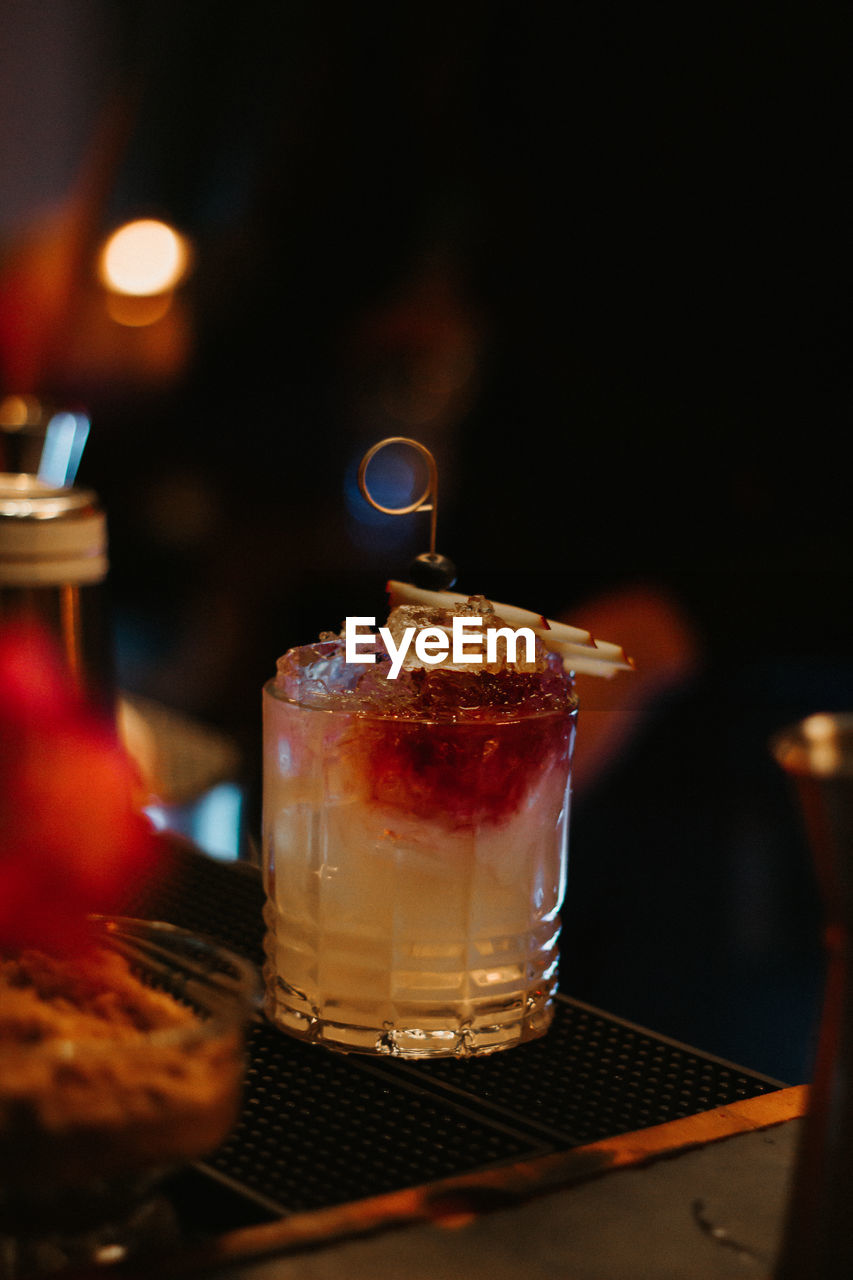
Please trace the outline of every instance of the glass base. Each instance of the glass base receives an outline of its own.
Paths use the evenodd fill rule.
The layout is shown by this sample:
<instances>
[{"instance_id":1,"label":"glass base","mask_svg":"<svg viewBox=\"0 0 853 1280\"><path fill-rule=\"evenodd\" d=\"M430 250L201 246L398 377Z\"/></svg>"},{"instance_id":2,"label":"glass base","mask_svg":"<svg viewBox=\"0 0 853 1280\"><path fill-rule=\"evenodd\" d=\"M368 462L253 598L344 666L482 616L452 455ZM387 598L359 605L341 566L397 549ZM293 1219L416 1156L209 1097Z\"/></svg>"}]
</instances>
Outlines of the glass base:
<instances>
[{"instance_id":1,"label":"glass base","mask_svg":"<svg viewBox=\"0 0 853 1280\"><path fill-rule=\"evenodd\" d=\"M490 1055L540 1037L548 1030L554 1015L554 987L538 988L523 1001L517 1000L504 1007L493 1007L473 1018L443 1016L436 1010L430 1018L423 1015L375 1026L340 1021L305 1010L304 1002L280 979L273 979L267 986L265 1009L268 1018L284 1032L304 1041L321 1044L332 1050L407 1059L460 1058Z\"/></svg>"},{"instance_id":2,"label":"glass base","mask_svg":"<svg viewBox=\"0 0 853 1280\"><path fill-rule=\"evenodd\" d=\"M57 1203L28 1196L21 1200L0 1196L0 1280L34 1280L38 1277L52 1275L69 1267L98 1270L175 1246L180 1236L176 1215L169 1201L149 1186L149 1179L142 1179L133 1185L119 1180L116 1186L96 1185L83 1189L68 1189Z\"/></svg>"}]
</instances>

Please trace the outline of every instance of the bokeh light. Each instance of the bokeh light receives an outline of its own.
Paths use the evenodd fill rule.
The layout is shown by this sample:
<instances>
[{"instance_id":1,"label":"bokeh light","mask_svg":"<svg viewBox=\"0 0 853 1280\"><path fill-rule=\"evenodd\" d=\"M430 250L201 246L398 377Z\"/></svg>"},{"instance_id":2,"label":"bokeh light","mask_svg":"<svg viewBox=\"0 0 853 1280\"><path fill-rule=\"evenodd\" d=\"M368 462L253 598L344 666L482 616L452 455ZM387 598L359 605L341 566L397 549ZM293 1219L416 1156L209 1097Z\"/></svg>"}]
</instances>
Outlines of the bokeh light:
<instances>
[{"instance_id":1,"label":"bokeh light","mask_svg":"<svg viewBox=\"0 0 853 1280\"><path fill-rule=\"evenodd\" d=\"M102 248L98 262L98 274L102 283L113 293L135 297L150 297L163 294L175 287L185 275L189 264L189 254L187 242L176 230L164 222L153 219L141 219L126 223L111 234Z\"/></svg>"}]
</instances>

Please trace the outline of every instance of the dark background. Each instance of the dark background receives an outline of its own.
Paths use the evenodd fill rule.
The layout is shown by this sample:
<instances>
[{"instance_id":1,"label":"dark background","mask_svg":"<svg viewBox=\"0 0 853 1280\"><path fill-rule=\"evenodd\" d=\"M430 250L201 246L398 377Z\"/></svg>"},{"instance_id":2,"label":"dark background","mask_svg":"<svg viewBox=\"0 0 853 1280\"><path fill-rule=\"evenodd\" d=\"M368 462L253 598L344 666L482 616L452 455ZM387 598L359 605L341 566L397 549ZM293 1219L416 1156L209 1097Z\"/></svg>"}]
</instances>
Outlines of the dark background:
<instances>
[{"instance_id":1,"label":"dark background","mask_svg":"<svg viewBox=\"0 0 853 1280\"><path fill-rule=\"evenodd\" d=\"M770 733L801 715L853 704L849 488L851 179L848 93L851 11L846 5L406 4L127 3L46 6L40 20L4 2L31 53L56 36L38 22L74 22L80 74L67 59L64 101L81 102L80 156L103 120L127 119L96 215L100 230L142 213L165 217L193 238L196 268L180 295L190 340L165 377L99 336L89 360L46 369L40 391L90 407L94 426L79 478L100 492L110 515L113 607L122 684L225 729L243 746L248 783L256 799L260 687L279 653L354 614L383 613L383 584L426 545L426 518L372 519L354 489L354 470L364 449L386 434L414 435L435 451L441 474L438 545L459 566L459 586L584 622L583 602L641 584L666 593L701 639L702 667L653 706L597 785L576 798L562 978L570 994L793 1083L809 1072L820 979L819 910L792 800L766 746ZM59 129L59 107L34 92L49 68L20 63L17 125Z\"/></svg>"}]
</instances>

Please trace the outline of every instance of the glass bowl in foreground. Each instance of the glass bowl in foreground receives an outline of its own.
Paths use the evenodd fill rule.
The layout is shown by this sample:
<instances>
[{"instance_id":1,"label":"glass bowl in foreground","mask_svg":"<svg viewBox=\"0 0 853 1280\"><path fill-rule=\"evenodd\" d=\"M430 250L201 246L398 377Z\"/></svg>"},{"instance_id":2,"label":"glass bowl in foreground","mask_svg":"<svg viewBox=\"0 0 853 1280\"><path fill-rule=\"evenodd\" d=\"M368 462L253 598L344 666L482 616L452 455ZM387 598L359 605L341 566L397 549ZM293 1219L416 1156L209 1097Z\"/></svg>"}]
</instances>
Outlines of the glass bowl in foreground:
<instances>
[{"instance_id":1,"label":"glass bowl in foreground","mask_svg":"<svg viewBox=\"0 0 853 1280\"><path fill-rule=\"evenodd\" d=\"M81 955L62 960L33 951L0 956L0 1240L91 1230L129 1214L168 1171L213 1151L225 1138L238 1116L244 1070L245 1028L258 996L258 977L253 965L212 941L167 924L114 917L91 918L91 947Z\"/></svg>"}]
</instances>

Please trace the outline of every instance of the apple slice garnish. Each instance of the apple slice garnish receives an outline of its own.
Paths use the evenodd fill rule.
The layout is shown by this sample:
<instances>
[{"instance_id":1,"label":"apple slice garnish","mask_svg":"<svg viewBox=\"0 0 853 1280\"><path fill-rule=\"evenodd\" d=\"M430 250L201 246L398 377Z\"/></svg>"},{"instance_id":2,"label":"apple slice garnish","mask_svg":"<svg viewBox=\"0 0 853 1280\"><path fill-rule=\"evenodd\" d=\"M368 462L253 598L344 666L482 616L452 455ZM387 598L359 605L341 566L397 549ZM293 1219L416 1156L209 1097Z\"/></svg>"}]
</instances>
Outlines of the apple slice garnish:
<instances>
[{"instance_id":1,"label":"apple slice garnish","mask_svg":"<svg viewBox=\"0 0 853 1280\"><path fill-rule=\"evenodd\" d=\"M579 646L559 640L550 641L546 632L541 637L546 648L561 655L564 659L575 658L595 663L605 663L617 669L633 669L633 662L625 653L621 645L611 642L594 639L592 646Z\"/></svg>"},{"instance_id":2,"label":"apple slice garnish","mask_svg":"<svg viewBox=\"0 0 853 1280\"><path fill-rule=\"evenodd\" d=\"M563 645L553 647L551 651L559 654L562 658L564 668L567 672L611 678L620 670L631 671L635 669L633 661L624 654L620 659L610 655L596 655L583 648L572 651L572 646ZM547 649L547 641L542 639Z\"/></svg>"},{"instance_id":3,"label":"apple slice garnish","mask_svg":"<svg viewBox=\"0 0 853 1280\"><path fill-rule=\"evenodd\" d=\"M566 624L551 622L542 615L516 606L491 601L494 610L504 621L514 627L528 626L539 634L551 631L555 633L555 638L580 646L593 647L594 642L590 632ZM386 586L390 609L402 605L425 605L444 608L467 604L471 596L446 590L434 591L396 580L389 580Z\"/></svg>"},{"instance_id":4,"label":"apple slice garnish","mask_svg":"<svg viewBox=\"0 0 853 1280\"><path fill-rule=\"evenodd\" d=\"M546 649L559 655L567 671L610 678L620 670L634 670L634 663L625 654L621 644L594 639L590 632L572 625L547 619L543 615L515 606L492 601L494 612L509 625L515 627L530 627L540 639ZM434 591L397 580L389 580L386 587L390 609L403 605L423 605L444 608L467 604L471 596L446 590Z\"/></svg>"}]
</instances>

